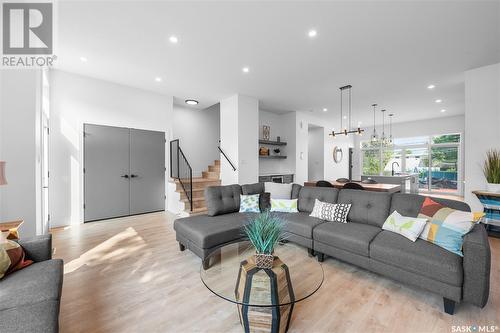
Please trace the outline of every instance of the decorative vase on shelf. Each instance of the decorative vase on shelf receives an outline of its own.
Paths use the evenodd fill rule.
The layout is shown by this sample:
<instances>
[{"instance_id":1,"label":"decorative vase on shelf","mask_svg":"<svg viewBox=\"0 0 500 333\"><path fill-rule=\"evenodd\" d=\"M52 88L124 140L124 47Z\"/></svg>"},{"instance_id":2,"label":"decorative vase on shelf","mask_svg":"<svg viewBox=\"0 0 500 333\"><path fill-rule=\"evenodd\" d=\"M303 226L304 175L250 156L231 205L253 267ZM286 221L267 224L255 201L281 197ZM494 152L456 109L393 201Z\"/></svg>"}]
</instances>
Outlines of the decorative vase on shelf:
<instances>
[{"instance_id":1,"label":"decorative vase on shelf","mask_svg":"<svg viewBox=\"0 0 500 333\"><path fill-rule=\"evenodd\" d=\"M500 193L500 150L494 149L490 149L486 154L486 158L484 162L483 168L483 172L487 182L487 190L490 192Z\"/></svg>"},{"instance_id":2,"label":"decorative vase on shelf","mask_svg":"<svg viewBox=\"0 0 500 333\"><path fill-rule=\"evenodd\" d=\"M271 130L270 126L266 125L263 125L262 129L263 131L263 139L267 141L270 139L271 134Z\"/></svg>"}]
</instances>

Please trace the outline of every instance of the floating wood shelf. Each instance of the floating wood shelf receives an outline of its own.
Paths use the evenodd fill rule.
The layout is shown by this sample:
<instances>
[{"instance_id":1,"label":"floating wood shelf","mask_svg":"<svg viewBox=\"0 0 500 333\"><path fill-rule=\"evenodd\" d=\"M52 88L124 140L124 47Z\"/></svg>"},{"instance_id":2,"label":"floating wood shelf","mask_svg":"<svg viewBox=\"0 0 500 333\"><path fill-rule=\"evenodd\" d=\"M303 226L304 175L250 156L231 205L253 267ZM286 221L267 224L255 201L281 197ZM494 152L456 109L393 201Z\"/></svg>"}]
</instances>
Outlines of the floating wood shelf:
<instances>
[{"instance_id":1,"label":"floating wood shelf","mask_svg":"<svg viewBox=\"0 0 500 333\"><path fill-rule=\"evenodd\" d=\"M259 158L270 159L286 159L287 157L288 156L278 155L259 155Z\"/></svg>"},{"instance_id":2,"label":"floating wood shelf","mask_svg":"<svg viewBox=\"0 0 500 333\"><path fill-rule=\"evenodd\" d=\"M272 141L259 139L259 144L265 144L269 145L284 146L288 144L285 142L279 141Z\"/></svg>"}]
</instances>

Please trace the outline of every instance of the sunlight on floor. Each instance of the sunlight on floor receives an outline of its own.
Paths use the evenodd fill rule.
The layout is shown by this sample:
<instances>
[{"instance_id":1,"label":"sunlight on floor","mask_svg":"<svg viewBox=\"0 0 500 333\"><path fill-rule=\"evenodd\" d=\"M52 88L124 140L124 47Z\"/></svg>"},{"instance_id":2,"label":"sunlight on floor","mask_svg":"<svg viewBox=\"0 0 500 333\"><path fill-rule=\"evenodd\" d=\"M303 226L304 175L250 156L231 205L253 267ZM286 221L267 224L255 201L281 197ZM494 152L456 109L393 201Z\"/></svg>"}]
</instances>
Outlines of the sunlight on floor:
<instances>
[{"instance_id":1,"label":"sunlight on floor","mask_svg":"<svg viewBox=\"0 0 500 333\"><path fill-rule=\"evenodd\" d=\"M64 273L67 274L71 273L79 269L85 265L88 266L94 266L106 262L108 263L119 260L130 254L135 253L146 246L146 242L139 235L134 228L128 227L127 229L119 233L84 253L78 258L67 263L64 268Z\"/></svg>"}]
</instances>

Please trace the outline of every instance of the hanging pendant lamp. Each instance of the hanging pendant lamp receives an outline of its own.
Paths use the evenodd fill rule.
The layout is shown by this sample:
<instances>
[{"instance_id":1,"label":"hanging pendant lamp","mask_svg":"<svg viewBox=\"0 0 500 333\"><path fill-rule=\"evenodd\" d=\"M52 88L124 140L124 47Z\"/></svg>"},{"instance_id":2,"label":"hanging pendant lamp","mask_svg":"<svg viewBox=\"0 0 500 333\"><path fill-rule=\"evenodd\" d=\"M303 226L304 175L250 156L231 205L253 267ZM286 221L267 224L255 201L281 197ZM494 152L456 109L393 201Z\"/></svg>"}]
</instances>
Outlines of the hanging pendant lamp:
<instances>
[{"instance_id":1,"label":"hanging pendant lamp","mask_svg":"<svg viewBox=\"0 0 500 333\"><path fill-rule=\"evenodd\" d=\"M388 115L389 117L389 121L390 123L389 128L390 132L388 140L388 145L393 145L393 141L392 128L392 119L394 115L393 113L392 113Z\"/></svg>"},{"instance_id":2,"label":"hanging pendant lamp","mask_svg":"<svg viewBox=\"0 0 500 333\"><path fill-rule=\"evenodd\" d=\"M329 135L335 138L337 135L342 134L346 136L349 134L354 134L354 133L359 135L363 133L365 129L361 129L359 123L357 129L352 129L351 124L352 111L351 104L351 93L352 85L346 85L339 88L340 90L340 131L336 133L333 129ZM348 98L348 113L347 118L348 120L346 126L343 126L343 100L344 90L347 90Z\"/></svg>"},{"instance_id":3,"label":"hanging pendant lamp","mask_svg":"<svg viewBox=\"0 0 500 333\"><path fill-rule=\"evenodd\" d=\"M382 133L380 139L380 144L383 146L387 145L387 138L385 134L385 114L386 110L384 109L381 110L382 114Z\"/></svg>"},{"instance_id":4,"label":"hanging pendant lamp","mask_svg":"<svg viewBox=\"0 0 500 333\"><path fill-rule=\"evenodd\" d=\"M378 143L378 139L379 139L378 135L376 131L375 123L376 119L376 108L377 104L372 104L373 110L373 132L371 136L371 140L372 144L374 144Z\"/></svg>"}]
</instances>

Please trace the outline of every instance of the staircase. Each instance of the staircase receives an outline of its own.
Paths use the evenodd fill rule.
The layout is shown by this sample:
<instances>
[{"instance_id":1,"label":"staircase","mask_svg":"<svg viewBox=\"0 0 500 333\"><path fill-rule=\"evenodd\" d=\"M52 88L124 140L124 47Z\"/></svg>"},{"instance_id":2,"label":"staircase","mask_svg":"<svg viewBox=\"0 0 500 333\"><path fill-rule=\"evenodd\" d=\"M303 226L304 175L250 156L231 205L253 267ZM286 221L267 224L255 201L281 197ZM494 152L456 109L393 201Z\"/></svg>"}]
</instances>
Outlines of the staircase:
<instances>
[{"instance_id":1,"label":"staircase","mask_svg":"<svg viewBox=\"0 0 500 333\"><path fill-rule=\"evenodd\" d=\"M180 199L184 204L184 215L190 216L206 214L207 210L204 192L205 188L209 186L216 186L221 184L220 177L220 160L215 160L213 165L208 166L207 171L202 171L202 177L193 177L192 180L193 188L192 192L193 198L193 209L190 211L190 202L179 181L180 180L175 180L176 190L180 195Z\"/></svg>"}]
</instances>

